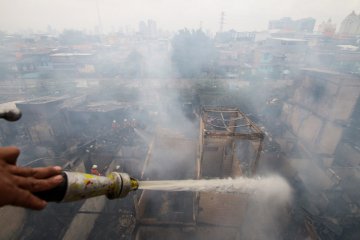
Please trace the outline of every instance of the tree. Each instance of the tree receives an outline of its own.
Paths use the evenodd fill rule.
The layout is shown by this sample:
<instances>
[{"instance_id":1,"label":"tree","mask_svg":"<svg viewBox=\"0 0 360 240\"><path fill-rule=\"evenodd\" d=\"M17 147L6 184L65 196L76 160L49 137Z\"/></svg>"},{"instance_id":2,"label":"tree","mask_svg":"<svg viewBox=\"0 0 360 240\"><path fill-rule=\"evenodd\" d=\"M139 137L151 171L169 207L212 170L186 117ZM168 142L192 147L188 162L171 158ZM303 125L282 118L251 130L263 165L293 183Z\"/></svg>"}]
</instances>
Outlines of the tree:
<instances>
[{"instance_id":1,"label":"tree","mask_svg":"<svg viewBox=\"0 0 360 240\"><path fill-rule=\"evenodd\" d=\"M143 61L144 61L143 57L140 53L136 51L132 51L128 56L125 61L123 68L123 73L125 77L132 79L139 78L143 76L144 75L143 71L144 69L143 65L144 65Z\"/></svg>"},{"instance_id":2,"label":"tree","mask_svg":"<svg viewBox=\"0 0 360 240\"><path fill-rule=\"evenodd\" d=\"M184 29L175 35L172 41L173 52L172 53L172 61L174 65L178 71L181 77L188 78L197 78L209 74L213 74L213 71L216 71L215 66L217 55L216 49L212 40L201 30L191 31Z\"/></svg>"}]
</instances>

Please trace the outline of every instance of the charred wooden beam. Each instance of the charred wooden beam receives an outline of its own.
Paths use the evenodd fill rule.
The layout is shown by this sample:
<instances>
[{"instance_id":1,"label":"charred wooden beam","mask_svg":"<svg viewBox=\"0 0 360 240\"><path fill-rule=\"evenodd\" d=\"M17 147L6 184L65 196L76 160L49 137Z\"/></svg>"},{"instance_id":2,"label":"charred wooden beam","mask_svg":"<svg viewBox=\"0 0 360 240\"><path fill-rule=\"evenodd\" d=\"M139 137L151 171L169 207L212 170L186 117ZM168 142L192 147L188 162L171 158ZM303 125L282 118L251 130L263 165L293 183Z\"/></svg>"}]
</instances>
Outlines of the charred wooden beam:
<instances>
[{"instance_id":1,"label":"charred wooden beam","mask_svg":"<svg viewBox=\"0 0 360 240\"><path fill-rule=\"evenodd\" d=\"M222 132L211 130L206 130L204 134L204 137L225 138L223 137L233 137L239 139L257 140L264 139L265 134L261 132L259 133L238 133L226 132Z\"/></svg>"}]
</instances>

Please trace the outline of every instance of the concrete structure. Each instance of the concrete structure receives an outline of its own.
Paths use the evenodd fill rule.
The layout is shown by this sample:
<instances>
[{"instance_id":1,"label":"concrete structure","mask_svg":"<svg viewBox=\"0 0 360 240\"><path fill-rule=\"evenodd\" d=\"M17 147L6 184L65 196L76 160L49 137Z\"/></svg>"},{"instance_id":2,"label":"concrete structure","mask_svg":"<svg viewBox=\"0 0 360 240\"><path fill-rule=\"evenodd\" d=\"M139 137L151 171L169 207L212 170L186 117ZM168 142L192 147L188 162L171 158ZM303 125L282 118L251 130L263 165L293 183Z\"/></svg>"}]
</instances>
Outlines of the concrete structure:
<instances>
[{"instance_id":1,"label":"concrete structure","mask_svg":"<svg viewBox=\"0 0 360 240\"><path fill-rule=\"evenodd\" d=\"M307 33L313 32L316 20L312 18L308 18L296 20L292 20L292 19L288 17L277 20L273 20L269 22L269 30L275 29L284 30L282 31L302 32L309 32Z\"/></svg>"},{"instance_id":2,"label":"concrete structure","mask_svg":"<svg viewBox=\"0 0 360 240\"><path fill-rule=\"evenodd\" d=\"M67 97L45 97L27 101L21 102L16 104L19 109L23 112L23 116L19 123L23 123L25 127L25 132L27 133L30 140L33 144L49 144L54 141L62 139L65 140L66 136L66 129L67 129L65 125L64 116L60 117L61 116L60 109L66 98Z\"/></svg>"},{"instance_id":3,"label":"concrete structure","mask_svg":"<svg viewBox=\"0 0 360 240\"><path fill-rule=\"evenodd\" d=\"M92 53L83 53L73 52L69 53L65 52L66 53L56 53L52 54L49 56L51 60L53 68L54 71L58 73L65 74L63 73L76 74L80 73L87 74L91 74L95 73L94 60L95 62L95 55Z\"/></svg>"},{"instance_id":4,"label":"concrete structure","mask_svg":"<svg viewBox=\"0 0 360 240\"><path fill-rule=\"evenodd\" d=\"M283 111L284 121L289 123L292 130L306 145L319 155L327 156L327 161L329 161L328 157L334 156L335 151L344 130L344 126L349 123L360 93L360 83L350 76L342 75L336 72L329 71L318 69L302 69L303 73L298 81L299 87L296 89L292 99L284 105Z\"/></svg>"},{"instance_id":5,"label":"concrete structure","mask_svg":"<svg viewBox=\"0 0 360 240\"><path fill-rule=\"evenodd\" d=\"M270 38L264 41L261 47L256 48L253 53L252 62L252 71L268 79L271 78L279 79L283 78L290 72L292 72L299 68L305 66L305 58L309 50L308 41L304 39L290 38L282 38Z\"/></svg>"},{"instance_id":6,"label":"concrete structure","mask_svg":"<svg viewBox=\"0 0 360 240\"><path fill-rule=\"evenodd\" d=\"M342 22L339 30L339 34L346 36L353 36L360 35L360 13L358 16L354 11L348 15Z\"/></svg>"},{"instance_id":7,"label":"concrete structure","mask_svg":"<svg viewBox=\"0 0 360 240\"><path fill-rule=\"evenodd\" d=\"M358 228L351 222L358 221L359 211L359 197L357 193L359 166L360 152L358 137L359 115L360 84L357 77L323 69L307 69L302 70L296 81L293 96L284 103L281 117L282 121L288 125L289 131L277 139L282 149L286 149L289 166L297 171L293 177L298 182L297 187L302 186L303 191L309 196L306 201L302 203L303 209L310 220L305 223L306 227L313 239L319 238L336 239L343 235L347 228L346 235ZM328 223L329 219L337 219L332 226ZM348 219L357 219L351 221Z\"/></svg>"}]
</instances>

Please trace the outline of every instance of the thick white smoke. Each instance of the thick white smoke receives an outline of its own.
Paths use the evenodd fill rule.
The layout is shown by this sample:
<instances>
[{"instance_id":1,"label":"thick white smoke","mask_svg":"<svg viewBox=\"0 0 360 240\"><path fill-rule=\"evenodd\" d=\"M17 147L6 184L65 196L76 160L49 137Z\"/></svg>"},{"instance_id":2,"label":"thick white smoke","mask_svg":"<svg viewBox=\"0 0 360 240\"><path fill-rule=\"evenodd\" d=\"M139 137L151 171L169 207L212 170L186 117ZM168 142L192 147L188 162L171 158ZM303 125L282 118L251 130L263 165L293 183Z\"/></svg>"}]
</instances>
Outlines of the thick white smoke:
<instances>
[{"instance_id":1,"label":"thick white smoke","mask_svg":"<svg viewBox=\"0 0 360 240\"><path fill-rule=\"evenodd\" d=\"M241 236L245 239L282 239L282 231L287 222L288 210L292 200L292 189L284 178L276 175L271 176L252 178L220 179L198 180L186 180L154 181L141 181L139 185L139 189L169 191L191 191L206 192L229 193L245 193L250 195L245 220L241 228Z\"/></svg>"}]
</instances>

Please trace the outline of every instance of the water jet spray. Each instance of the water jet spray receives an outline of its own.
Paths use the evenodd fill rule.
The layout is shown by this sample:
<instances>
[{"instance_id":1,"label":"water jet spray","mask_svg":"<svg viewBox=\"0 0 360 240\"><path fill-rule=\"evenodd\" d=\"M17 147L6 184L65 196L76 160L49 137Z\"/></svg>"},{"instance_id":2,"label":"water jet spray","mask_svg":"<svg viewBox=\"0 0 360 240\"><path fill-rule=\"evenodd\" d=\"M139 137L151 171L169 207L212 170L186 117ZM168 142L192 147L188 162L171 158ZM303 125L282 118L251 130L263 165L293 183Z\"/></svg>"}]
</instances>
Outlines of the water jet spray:
<instances>
[{"instance_id":1,"label":"water jet spray","mask_svg":"<svg viewBox=\"0 0 360 240\"><path fill-rule=\"evenodd\" d=\"M64 180L60 185L50 190L34 193L38 197L46 201L65 202L76 201L98 196L104 195L109 199L125 198L129 192L139 189L144 190L169 191L182 191L203 192L245 194L259 195L279 198L280 195L285 199L290 199L291 189L287 182L281 177L277 176L250 178L246 178L210 179L188 180L172 180L150 181L139 181L131 177L126 173L113 172L106 176L98 176L84 173L74 172L68 172L66 171L62 173Z\"/></svg>"}]
</instances>

